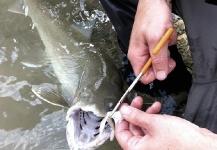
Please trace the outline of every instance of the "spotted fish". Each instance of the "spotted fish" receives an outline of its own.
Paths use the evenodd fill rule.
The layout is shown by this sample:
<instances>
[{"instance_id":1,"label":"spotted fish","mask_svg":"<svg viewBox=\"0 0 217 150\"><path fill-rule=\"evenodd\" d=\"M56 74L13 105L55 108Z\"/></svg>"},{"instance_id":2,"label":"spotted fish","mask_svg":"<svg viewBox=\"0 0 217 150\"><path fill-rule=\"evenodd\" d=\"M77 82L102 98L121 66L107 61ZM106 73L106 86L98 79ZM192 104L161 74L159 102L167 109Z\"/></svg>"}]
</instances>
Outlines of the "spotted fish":
<instances>
[{"instance_id":1,"label":"spotted fish","mask_svg":"<svg viewBox=\"0 0 217 150\"><path fill-rule=\"evenodd\" d=\"M19 0L8 10L18 13L22 13L31 18L45 47L46 54L47 54L51 61L52 67L57 78L60 84L59 85L55 85L48 83L43 83L40 85L33 85L32 88L33 92L40 98L51 104L68 108L66 118L67 122L67 139L70 149L78 150L85 149L94 149L100 146L108 139L114 137L114 123L110 120L102 127L99 126L102 120L106 115L108 111L111 111L123 93L122 88L122 80L118 70L115 65L106 54L99 50L94 48L89 39L91 31L85 30L72 23L63 16L60 12L55 10L50 3L50 0ZM104 128L100 133L99 128Z\"/></svg>"}]
</instances>

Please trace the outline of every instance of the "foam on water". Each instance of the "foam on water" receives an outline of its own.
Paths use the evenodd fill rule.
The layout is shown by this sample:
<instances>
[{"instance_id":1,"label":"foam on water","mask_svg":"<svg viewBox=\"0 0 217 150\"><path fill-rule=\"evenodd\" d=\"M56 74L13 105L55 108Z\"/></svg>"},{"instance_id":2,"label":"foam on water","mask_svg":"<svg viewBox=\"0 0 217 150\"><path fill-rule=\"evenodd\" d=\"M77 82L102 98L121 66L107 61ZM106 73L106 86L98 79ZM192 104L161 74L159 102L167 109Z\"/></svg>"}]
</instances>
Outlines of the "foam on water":
<instances>
[{"instance_id":1,"label":"foam on water","mask_svg":"<svg viewBox=\"0 0 217 150\"><path fill-rule=\"evenodd\" d=\"M15 0L0 0L0 121L0 149L27 150L50 149L69 149L66 139L66 122L65 120L66 110L46 103L37 98L31 90L31 85L37 85L43 83L47 83L58 84L58 83L47 58L44 52L44 46L38 34L37 30L28 15L28 7L22 7L25 11L25 15L8 12L8 9ZM100 49L104 50L113 57L115 52L119 52L114 31L107 17L98 1L92 1L86 5L84 0L81 4L76 0L71 0L68 2L57 0L47 1L49 0L44 0L45 3L49 2L56 6L51 8L51 13L55 16L59 10L73 23L86 25L88 29L91 25L85 24L85 20L96 19L96 25L95 32L93 32L92 39L93 43L81 43L86 44L90 47L95 46ZM120 147L115 143L109 143L99 149L117 149ZM61 45L67 52L67 47L61 44ZM71 6L76 7L71 11Z\"/></svg>"}]
</instances>

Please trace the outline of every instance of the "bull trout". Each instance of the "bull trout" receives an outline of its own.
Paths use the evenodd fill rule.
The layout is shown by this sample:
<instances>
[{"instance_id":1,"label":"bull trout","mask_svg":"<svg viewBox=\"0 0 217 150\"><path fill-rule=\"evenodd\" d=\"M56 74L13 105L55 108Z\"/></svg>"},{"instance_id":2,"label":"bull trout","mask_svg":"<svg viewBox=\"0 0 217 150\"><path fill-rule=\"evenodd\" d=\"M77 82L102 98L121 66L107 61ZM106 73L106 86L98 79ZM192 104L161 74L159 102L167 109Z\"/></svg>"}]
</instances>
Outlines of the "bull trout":
<instances>
[{"instance_id":1,"label":"bull trout","mask_svg":"<svg viewBox=\"0 0 217 150\"><path fill-rule=\"evenodd\" d=\"M18 0L19 7L23 13L31 18L45 47L45 51L50 59L55 74L59 81L60 85L55 85L47 83L43 83L40 85L32 85L32 91L40 98L54 105L68 108L66 119L68 123L66 131L67 135L67 139L70 149L80 150L81 149L94 149L100 146L108 139L114 136L114 124L111 120L107 122L105 126L99 127L102 120L106 115L108 111L111 111L120 98L123 93L122 88L122 80L118 70L115 65L106 54L99 50L96 50L93 45L91 45L87 35L83 34L81 30L60 14L56 15L48 1L44 0ZM17 10L9 9L13 12L20 12ZM99 132L99 128L103 128L103 132Z\"/></svg>"}]
</instances>

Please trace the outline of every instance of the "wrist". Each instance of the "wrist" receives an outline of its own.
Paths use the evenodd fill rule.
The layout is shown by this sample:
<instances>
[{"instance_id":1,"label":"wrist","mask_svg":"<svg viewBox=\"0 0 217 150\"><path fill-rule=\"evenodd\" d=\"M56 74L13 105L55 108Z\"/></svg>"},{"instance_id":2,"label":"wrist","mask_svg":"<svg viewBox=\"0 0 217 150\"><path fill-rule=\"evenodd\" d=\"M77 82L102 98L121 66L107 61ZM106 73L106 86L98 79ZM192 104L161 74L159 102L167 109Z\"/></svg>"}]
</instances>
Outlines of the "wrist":
<instances>
[{"instance_id":1,"label":"wrist","mask_svg":"<svg viewBox=\"0 0 217 150\"><path fill-rule=\"evenodd\" d=\"M203 147L210 150L217 150L217 135L211 132L207 134L206 135L207 138L203 140L206 140L206 144L208 145L204 145L207 147Z\"/></svg>"},{"instance_id":2,"label":"wrist","mask_svg":"<svg viewBox=\"0 0 217 150\"><path fill-rule=\"evenodd\" d=\"M183 149L188 150L217 150L217 135L208 130L204 128L201 128L195 125L193 127L191 124L191 128L188 128L191 130L186 130L185 133L187 134L183 134L179 139L177 143L182 146L183 146Z\"/></svg>"},{"instance_id":3,"label":"wrist","mask_svg":"<svg viewBox=\"0 0 217 150\"><path fill-rule=\"evenodd\" d=\"M217 150L217 135L210 131L206 129L202 128L200 128L201 134L201 142L200 142L199 141L198 146L199 144L200 143L200 146L201 147L196 147L196 149L200 149L202 150L206 149L213 150Z\"/></svg>"}]
</instances>

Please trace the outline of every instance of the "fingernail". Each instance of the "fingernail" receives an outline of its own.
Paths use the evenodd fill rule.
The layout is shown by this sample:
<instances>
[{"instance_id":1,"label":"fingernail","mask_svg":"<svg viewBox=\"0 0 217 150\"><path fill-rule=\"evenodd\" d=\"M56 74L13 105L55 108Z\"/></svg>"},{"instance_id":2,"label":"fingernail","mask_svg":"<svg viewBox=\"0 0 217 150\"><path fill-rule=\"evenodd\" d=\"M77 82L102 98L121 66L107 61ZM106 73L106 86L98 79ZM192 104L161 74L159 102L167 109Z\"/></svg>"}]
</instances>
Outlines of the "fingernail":
<instances>
[{"instance_id":1,"label":"fingernail","mask_svg":"<svg viewBox=\"0 0 217 150\"><path fill-rule=\"evenodd\" d=\"M169 65L170 68L174 68L175 64L174 62L170 62Z\"/></svg>"},{"instance_id":2,"label":"fingernail","mask_svg":"<svg viewBox=\"0 0 217 150\"><path fill-rule=\"evenodd\" d=\"M164 80L166 78L166 74L165 71L158 71L156 75L158 80Z\"/></svg>"},{"instance_id":3,"label":"fingernail","mask_svg":"<svg viewBox=\"0 0 217 150\"><path fill-rule=\"evenodd\" d=\"M172 68L173 68L173 64L169 64L169 67Z\"/></svg>"},{"instance_id":4,"label":"fingernail","mask_svg":"<svg viewBox=\"0 0 217 150\"><path fill-rule=\"evenodd\" d=\"M131 111L131 108L128 106L122 106L121 109L121 113L124 115L129 115Z\"/></svg>"}]
</instances>

